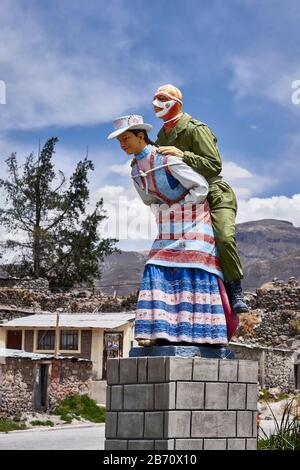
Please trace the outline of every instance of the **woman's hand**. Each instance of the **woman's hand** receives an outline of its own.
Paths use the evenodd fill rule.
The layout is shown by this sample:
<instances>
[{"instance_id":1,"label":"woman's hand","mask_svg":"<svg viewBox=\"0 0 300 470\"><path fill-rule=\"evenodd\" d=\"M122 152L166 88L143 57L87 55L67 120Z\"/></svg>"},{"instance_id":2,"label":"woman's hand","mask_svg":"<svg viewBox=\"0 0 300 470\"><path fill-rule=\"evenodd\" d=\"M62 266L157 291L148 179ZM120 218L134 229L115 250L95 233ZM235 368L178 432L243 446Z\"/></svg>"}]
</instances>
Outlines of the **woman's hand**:
<instances>
[{"instance_id":1,"label":"woman's hand","mask_svg":"<svg viewBox=\"0 0 300 470\"><path fill-rule=\"evenodd\" d=\"M175 156L179 158L183 158L184 154L181 150L173 146L160 146L162 147L158 147L158 152L164 155L171 155Z\"/></svg>"}]
</instances>

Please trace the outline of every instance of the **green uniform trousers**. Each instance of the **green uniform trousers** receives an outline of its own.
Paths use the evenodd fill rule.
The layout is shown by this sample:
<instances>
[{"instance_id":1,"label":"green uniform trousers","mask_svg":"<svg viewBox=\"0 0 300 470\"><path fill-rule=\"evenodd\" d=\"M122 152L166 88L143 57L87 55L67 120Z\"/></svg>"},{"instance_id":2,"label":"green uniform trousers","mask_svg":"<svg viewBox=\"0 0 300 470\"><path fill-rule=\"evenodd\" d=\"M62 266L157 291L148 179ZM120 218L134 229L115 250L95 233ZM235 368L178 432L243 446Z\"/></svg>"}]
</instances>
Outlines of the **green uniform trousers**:
<instances>
[{"instance_id":1,"label":"green uniform trousers","mask_svg":"<svg viewBox=\"0 0 300 470\"><path fill-rule=\"evenodd\" d=\"M236 238L235 221L237 209L237 203L235 195L230 186L224 181L220 181L210 185L208 196L208 200L210 207L211 217L214 230L218 253L222 267L224 278L227 282L239 280L243 278L243 273L240 260L237 249Z\"/></svg>"}]
</instances>

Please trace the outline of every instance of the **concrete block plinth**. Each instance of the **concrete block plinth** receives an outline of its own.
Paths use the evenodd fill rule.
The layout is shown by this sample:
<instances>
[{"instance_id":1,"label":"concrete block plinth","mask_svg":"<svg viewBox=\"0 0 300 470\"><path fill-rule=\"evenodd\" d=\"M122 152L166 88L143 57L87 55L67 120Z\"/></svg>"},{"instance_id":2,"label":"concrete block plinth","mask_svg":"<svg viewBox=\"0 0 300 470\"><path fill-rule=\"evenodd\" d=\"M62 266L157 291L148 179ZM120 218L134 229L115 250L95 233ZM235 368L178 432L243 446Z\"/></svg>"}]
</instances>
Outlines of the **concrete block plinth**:
<instances>
[{"instance_id":1,"label":"concrete block plinth","mask_svg":"<svg viewBox=\"0 0 300 470\"><path fill-rule=\"evenodd\" d=\"M107 391L107 413L105 450L255 450L257 439L257 401L258 393L257 384L258 366L256 362L243 360L196 357L166 356L146 356L121 359L109 359L107 367L108 386Z\"/></svg>"},{"instance_id":2,"label":"concrete block plinth","mask_svg":"<svg viewBox=\"0 0 300 470\"><path fill-rule=\"evenodd\" d=\"M168 346L162 346L140 347L134 347L130 350L129 355L130 357L169 356L192 357L196 356L208 358L226 358L230 359L234 358L234 352L226 347L222 346L195 346L172 345Z\"/></svg>"}]
</instances>

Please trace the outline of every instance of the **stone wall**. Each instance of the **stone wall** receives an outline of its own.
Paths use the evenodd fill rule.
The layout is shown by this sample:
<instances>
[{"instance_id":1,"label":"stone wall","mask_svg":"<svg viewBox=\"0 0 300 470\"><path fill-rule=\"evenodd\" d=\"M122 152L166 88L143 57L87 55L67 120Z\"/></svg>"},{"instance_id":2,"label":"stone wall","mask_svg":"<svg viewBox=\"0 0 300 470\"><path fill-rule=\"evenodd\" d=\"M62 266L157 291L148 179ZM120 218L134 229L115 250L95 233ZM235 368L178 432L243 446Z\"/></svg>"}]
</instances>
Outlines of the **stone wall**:
<instances>
[{"instance_id":1,"label":"stone wall","mask_svg":"<svg viewBox=\"0 0 300 470\"><path fill-rule=\"evenodd\" d=\"M300 311L300 286L294 284L290 285L287 283L278 286L275 280L271 284L267 284L266 286L256 290L256 301L253 307L256 308L262 308L266 309L270 311L279 310L291 310Z\"/></svg>"},{"instance_id":2,"label":"stone wall","mask_svg":"<svg viewBox=\"0 0 300 470\"><path fill-rule=\"evenodd\" d=\"M284 310L278 310L274 311L266 311L262 313L262 320L256 331L256 336L259 340L261 344L269 345L286 348L286 347L297 350L300 346L299 335L295 331L292 325L294 321L298 319L300 327L300 315L292 311Z\"/></svg>"},{"instance_id":3,"label":"stone wall","mask_svg":"<svg viewBox=\"0 0 300 470\"><path fill-rule=\"evenodd\" d=\"M48 292L49 290L49 282L47 279L43 278L38 278L36 279L27 277L25 278L10 278L0 279L0 287L27 289L28 290L38 292Z\"/></svg>"},{"instance_id":4,"label":"stone wall","mask_svg":"<svg viewBox=\"0 0 300 470\"><path fill-rule=\"evenodd\" d=\"M34 361L29 358L0 358L0 416L14 416L19 413L34 410L34 391L37 368L41 361ZM70 359L57 360L45 361L50 364L48 380L48 403L47 410L53 411L59 402L61 400L71 394L90 394L91 384L92 363L89 361L78 361Z\"/></svg>"},{"instance_id":5,"label":"stone wall","mask_svg":"<svg viewBox=\"0 0 300 470\"><path fill-rule=\"evenodd\" d=\"M15 286L15 287L23 289L26 289L30 291L39 292L45 292L45 293L49 292L49 282L47 279L43 278L34 279L30 278L26 278L24 279L20 279Z\"/></svg>"},{"instance_id":6,"label":"stone wall","mask_svg":"<svg viewBox=\"0 0 300 470\"><path fill-rule=\"evenodd\" d=\"M87 361L57 360L52 363L50 378L49 395L49 410L53 411L61 400L70 395L76 395L91 394L91 385L92 363Z\"/></svg>"},{"instance_id":7,"label":"stone wall","mask_svg":"<svg viewBox=\"0 0 300 470\"><path fill-rule=\"evenodd\" d=\"M257 361L259 365L259 371L258 375L261 388L278 388L284 392L292 392L296 389L294 365L298 360L298 353L292 350L285 350L273 348L236 344L233 341L230 345L230 349L234 350L236 359L252 360Z\"/></svg>"},{"instance_id":8,"label":"stone wall","mask_svg":"<svg viewBox=\"0 0 300 470\"><path fill-rule=\"evenodd\" d=\"M28 359L7 358L3 359L0 358L0 416L15 416L25 411L33 411L33 394L36 372L36 363Z\"/></svg>"},{"instance_id":9,"label":"stone wall","mask_svg":"<svg viewBox=\"0 0 300 470\"><path fill-rule=\"evenodd\" d=\"M7 307L18 309L31 309L33 314L41 311L50 312L57 312L55 311L78 313L89 312L114 312L129 311L135 309L137 298L137 293L124 297L116 298L103 295L99 292L91 290L87 290L83 292L74 290L69 292L59 293L53 293L49 291L41 291L17 287L0 287L0 306L3 305L3 310ZM14 313L12 311L2 317L10 320L9 315Z\"/></svg>"},{"instance_id":10,"label":"stone wall","mask_svg":"<svg viewBox=\"0 0 300 470\"><path fill-rule=\"evenodd\" d=\"M258 345L286 349L300 350L300 287L297 280L292 278L287 282L279 281L275 279L271 282L264 285L253 294L247 295L251 310L249 314L240 316L240 326L237 333L238 341Z\"/></svg>"}]
</instances>

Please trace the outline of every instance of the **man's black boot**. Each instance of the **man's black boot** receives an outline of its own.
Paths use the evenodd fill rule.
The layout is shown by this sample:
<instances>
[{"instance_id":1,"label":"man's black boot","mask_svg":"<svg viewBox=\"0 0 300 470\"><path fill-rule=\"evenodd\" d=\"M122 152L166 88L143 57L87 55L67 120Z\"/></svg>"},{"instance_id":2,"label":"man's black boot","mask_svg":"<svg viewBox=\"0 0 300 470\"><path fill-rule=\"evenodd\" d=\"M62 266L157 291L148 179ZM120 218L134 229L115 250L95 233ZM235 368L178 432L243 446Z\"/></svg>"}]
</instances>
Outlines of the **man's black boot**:
<instances>
[{"instance_id":1,"label":"man's black boot","mask_svg":"<svg viewBox=\"0 0 300 470\"><path fill-rule=\"evenodd\" d=\"M244 313L250 312L249 311L249 309L244 300L243 292L242 289L241 282L242 281L239 280L231 282L226 282L226 287L229 297L230 302L233 310L235 314Z\"/></svg>"}]
</instances>

